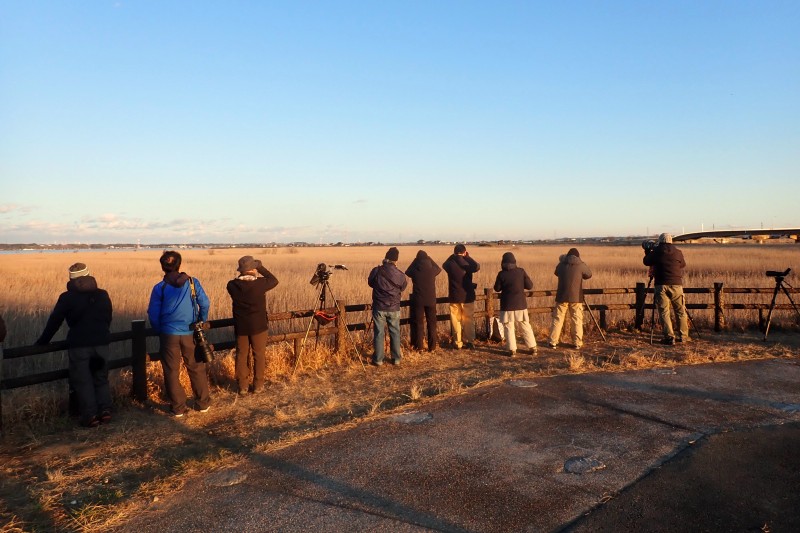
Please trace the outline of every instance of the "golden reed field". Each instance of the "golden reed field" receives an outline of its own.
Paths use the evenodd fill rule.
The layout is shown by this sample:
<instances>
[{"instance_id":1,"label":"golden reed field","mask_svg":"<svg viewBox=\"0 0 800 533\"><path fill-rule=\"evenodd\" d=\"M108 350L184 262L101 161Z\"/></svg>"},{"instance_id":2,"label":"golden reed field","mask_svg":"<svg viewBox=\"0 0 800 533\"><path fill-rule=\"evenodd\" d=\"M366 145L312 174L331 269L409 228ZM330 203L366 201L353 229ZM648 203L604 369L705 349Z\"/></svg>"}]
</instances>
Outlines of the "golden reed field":
<instances>
[{"instance_id":1,"label":"golden reed field","mask_svg":"<svg viewBox=\"0 0 800 533\"><path fill-rule=\"evenodd\" d=\"M110 293L114 307L113 331L129 330L131 320L145 318L150 290L162 278L159 263L160 250L98 251L85 252L0 254L0 310L9 330L6 347L31 345L40 334L58 296L65 288L68 267L75 262L86 262L99 285ZM313 308L317 302L317 290L308 283L318 263L345 264L349 270L336 270L330 280L335 297L350 304L369 302L371 292L365 281L371 268L380 263L388 246L341 247L181 250L183 261L182 270L198 278L211 299L210 320L231 317L230 302L225 286L234 277L238 258L248 254L260 259L279 279L279 286L268 294L268 307L272 312ZM688 265L684 282L685 287L713 287L714 282L722 282L729 287L774 287L774 280L765 276L764 271L800 267L800 246L793 244L738 244L718 245L680 244ZM511 250L532 279L536 290L555 289L556 281L553 271L560 255L566 253L570 245L554 245L469 247L470 255L482 265L475 278L479 292L493 285L503 253ZM632 287L638 282L647 282L647 271L641 262L642 250L637 246L578 246L583 260L593 269L594 277L585 283L586 288ZM452 246L401 246L398 267L404 270L422 247L440 266L452 252ZM757 319L757 311L731 311L727 317L731 327L750 327ZM633 302L631 296L588 296L589 303ZM609 325L631 322L633 313L614 312L609 314ZM711 311L694 311L693 317L698 325L707 325L711 318ZM535 326L547 329L548 317L540 314L532 317ZM769 302L769 295L753 295L736 301ZM446 296L446 276L443 272L438 278L439 296ZM688 302L710 301L710 295L688 295ZM538 298L531 305L550 305L549 298ZM368 321L368 317L349 317L349 321ZM791 284L800 273L793 273L786 280ZM64 329L54 339L63 339Z\"/></svg>"}]
</instances>

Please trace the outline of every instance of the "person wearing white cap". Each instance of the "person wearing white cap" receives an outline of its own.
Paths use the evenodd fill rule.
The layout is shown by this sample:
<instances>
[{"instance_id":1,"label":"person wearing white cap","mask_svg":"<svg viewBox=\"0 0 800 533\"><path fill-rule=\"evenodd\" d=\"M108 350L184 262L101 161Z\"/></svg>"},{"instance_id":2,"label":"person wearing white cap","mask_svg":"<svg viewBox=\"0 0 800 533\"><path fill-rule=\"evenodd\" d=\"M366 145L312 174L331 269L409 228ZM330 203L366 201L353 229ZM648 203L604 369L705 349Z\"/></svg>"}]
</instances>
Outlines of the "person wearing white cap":
<instances>
[{"instance_id":1,"label":"person wearing white cap","mask_svg":"<svg viewBox=\"0 0 800 533\"><path fill-rule=\"evenodd\" d=\"M48 344L65 320L69 328L66 338L69 361L69 381L76 394L81 425L88 427L94 427L111 421L111 411L112 403L108 380L108 363L112 304L107 291L98 288L95 278L91 276L88 267L83 263L75 263L68 269L69 279L67 286L67 291L61 294L49 318L42 334L36 342L37 345Z\"/></svg>"},{"instance_id":2,"label":"person wearing white cap","mask_svg":"<svg viewBox=\"0 0 800 533\"><path fill-rule=\"evenodd\" d=\"M686 311L682 277L686 264L682 252L672 244L672 235L668 233L662 233L659 237L657 246L649 250L645 249L643 264L652 268L652 274L654 278L654 296L655 304L658 310L663 333L662 344L672 345L676 342L689 342L689 335L688 316ZM676 319L678 323L678 336L675 336L671 319L671 309L674 309Z\"/></svg>"}]
</instances>

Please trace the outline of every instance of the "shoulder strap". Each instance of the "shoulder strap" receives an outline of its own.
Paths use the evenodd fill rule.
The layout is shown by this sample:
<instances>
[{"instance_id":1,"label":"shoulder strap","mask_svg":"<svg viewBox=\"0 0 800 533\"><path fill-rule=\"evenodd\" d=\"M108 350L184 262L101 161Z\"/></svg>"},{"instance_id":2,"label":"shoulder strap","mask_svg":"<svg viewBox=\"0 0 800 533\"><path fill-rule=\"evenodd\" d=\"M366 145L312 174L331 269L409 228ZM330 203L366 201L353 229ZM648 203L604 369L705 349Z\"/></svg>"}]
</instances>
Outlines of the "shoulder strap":
<instances>
[{"instance_id":1,"label":"shoulder strap","mask_svg":"<svg viewBox=\"0 0 800 533\"><path fill-rule=\"evenodd\" d=\"M197 301L197 297L195 285L194 278L190 276L189 278L191 297L193 310L196 322L199 318L199 311Z\"/></svg>"}]
</instances>

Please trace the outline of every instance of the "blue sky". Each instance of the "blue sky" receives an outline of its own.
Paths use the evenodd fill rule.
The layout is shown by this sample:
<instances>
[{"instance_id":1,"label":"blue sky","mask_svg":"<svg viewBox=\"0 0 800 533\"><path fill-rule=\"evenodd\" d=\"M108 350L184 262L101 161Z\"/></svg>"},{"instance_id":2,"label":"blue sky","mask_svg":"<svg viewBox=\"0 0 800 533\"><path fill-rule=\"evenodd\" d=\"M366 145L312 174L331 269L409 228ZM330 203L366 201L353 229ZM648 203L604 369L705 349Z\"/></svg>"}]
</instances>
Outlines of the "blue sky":
<instances>
[{"instance_id":1,"label":"blue sky","mask_svg":"<svg viewBox=\"0 0 800 533\"><path fill-rule=\"evenodd\" d=\"M0 0L0 242L320 242L512 239L630 235L716 228L797 226L800 185L800 2L428 1L341 2L14 1Z\"/></svg>"}]
</instances>

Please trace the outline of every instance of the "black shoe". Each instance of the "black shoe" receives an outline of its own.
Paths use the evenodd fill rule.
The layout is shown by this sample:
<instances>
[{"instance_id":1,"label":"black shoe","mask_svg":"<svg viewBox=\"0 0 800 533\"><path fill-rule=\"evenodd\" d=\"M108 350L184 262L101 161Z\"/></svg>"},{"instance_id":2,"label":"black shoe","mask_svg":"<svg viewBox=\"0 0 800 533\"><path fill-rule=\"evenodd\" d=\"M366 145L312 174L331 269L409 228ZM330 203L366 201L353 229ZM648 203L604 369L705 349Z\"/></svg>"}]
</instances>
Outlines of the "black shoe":
<instances>
[{"instance_id":1,"label":"black shoe","mask_svg":"<svg viewBox=\"0 0 800 533\"><path fill-rule=\"evenodd\" d=\"M401 364L401 360L398 358L393 358L392 360L392 364L396 366L400 365Z\"/></svg>"},{"instance_id":2,"label":"black shoe","mask_svg":"<svg viewBox=\"0 0 800 533\"><path fill-rule=\"evenodd\" d=\"M464 348L467 349L474 349L474 344L470 342L466 342L468 343L464 343Z\"/></svg>"},{"instance_id":3,"label":"black shoe","mask_svg":"<svg viewBox=\"0 0 800 533\"><path fill-rule=\"evenodd\" d=\"M666 337L661 340L661 344L669 346L673 346L675 343L675 339L672 337Z\"/></svg>"},{"instance_id":4,"label":"black shoe","mask_svg":"<svg viewBox=\"0 0 800 533\"><path fill-rule=\"evenodd\" d=\"M515 357L516 353L516 350L507 350L505 354L512 358Z\"/></svg>"},{"instance_id":5,"label":"black shoe","mask_svg":"<svg viewBox=\"0 0 800 533\"><path fill-rule=\"evenodd\" d=\"M381 361L371 360L371 365L378 367L382 366L383 365L383 361Z\"/></svg>"}]
</instances>

